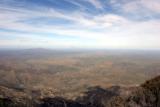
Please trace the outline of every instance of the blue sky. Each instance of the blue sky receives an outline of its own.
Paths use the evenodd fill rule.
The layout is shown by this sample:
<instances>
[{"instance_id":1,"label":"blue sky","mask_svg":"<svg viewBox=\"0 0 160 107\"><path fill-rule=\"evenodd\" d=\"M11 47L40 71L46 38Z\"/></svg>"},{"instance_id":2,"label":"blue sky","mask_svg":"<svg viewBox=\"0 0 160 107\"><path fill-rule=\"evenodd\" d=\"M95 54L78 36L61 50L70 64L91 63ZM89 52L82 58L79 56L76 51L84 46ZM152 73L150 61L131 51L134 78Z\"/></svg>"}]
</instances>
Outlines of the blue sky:
<instances>
[{"instance_id":1,"label":"blue sky","mask_svg":"<svg viewBox=\"0 0 160 107\"><path fill-rule=\"evenodd\" d=\"M0 47L3 48L84 48L117 49L160 49L160 0L0 0Z\"/></svg>"}]
</instances>

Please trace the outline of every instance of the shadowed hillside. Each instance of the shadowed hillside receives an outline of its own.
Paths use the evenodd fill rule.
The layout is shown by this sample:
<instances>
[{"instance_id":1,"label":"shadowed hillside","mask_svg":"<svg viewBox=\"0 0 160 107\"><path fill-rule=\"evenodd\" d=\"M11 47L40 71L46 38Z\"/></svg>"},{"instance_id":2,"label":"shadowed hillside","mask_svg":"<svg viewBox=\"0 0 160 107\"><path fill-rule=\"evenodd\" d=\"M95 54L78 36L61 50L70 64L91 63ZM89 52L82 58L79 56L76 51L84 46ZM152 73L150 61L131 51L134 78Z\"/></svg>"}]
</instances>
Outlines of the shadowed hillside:
<instances>
[{"instance_id":1,"label":"shadowed hillside","mask_svg":"<svg viewBox=\"0 0 160 107\"><path fill-rule=\"evenodd\" d=\"M156 77L152 79L147 81L139 87L138 87L134 90L133 90L129 96L125 97L121 96L115 97L112 99L111 100L109 103L110 106L108 107L160 107L160 76L159 76L157 77Z\"/></svg>"},{"instance_id":2,"label":"shadowed hillside","mask_svg":"<svg viewBox=\"0 0 160 107\"><path fill-rule=\"evenodd\" d=\"M89 90L85 92L83 96L80 96L75 99L76 100L71 100L60 97L53 97L39 98L35 98L27 96L27 93L22 92L15 90L10 89L2 87L0 88L1 90L0 107L160 107L160 76L159 76L152 79L145 82L145 83L138 87L124 87L114 86L107 89L104 89L100 87L91 87L87 89ZM12 93L16 96L7 96L8 93Z\"/></svg>"}]
</instances>

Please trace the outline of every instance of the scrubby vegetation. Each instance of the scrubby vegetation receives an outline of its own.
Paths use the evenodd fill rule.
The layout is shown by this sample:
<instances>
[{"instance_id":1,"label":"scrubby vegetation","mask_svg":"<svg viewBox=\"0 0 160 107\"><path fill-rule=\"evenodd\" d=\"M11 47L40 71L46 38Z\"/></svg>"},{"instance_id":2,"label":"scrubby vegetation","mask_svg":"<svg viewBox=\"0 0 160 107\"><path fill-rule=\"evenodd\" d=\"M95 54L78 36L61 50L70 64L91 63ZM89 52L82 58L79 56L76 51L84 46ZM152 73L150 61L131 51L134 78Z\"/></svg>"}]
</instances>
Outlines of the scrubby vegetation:
<instances>
[{"instance_id":1,"label":"scrubby vegetation","mask_svg":"<svg viewBox=\"0 0 160 107\"><path fill-rule=\"evenodd\" d=\"M62 97L49 97L33 99L27 98L26 97L22 98L17 98L17 100L14 99L16 98L0 98L0 107L160 107L160 76L157 77L146 82L140 86L126 90L125 88L117 86L111 87L107 89L104 89L100 87L93 87L89 88L87 92L84 93L84 96L80 96L73 100L66 99ZM130 91L130 93L128 94L122 94L122 90L123 92Z\"/></svg>"},{"instance_id":2,"label":"scrubby vegetation","mask_svg":"<svg viewBox=\"0 0 160 107\"><path fill-rule=\"evenodd\" d=\"M0 107L159 107L159 82L159 77L153 79L146 82L145 81L160 74L160 58L159 54L152 52L147 53L141 52L126 52L104 51L65 51L33 50L27 50L23 51L8 51L0 51ZM139 84L143 84L140 87Z\"/></svg>"},{"instance_id":3,"label":"scrubby vegetation","mask_svg":"<svg viewBox=\"0 0 160 107\"><path fill-rule=\"evenodd\" d=\"M160 76L158 76L153 79L147 81L139 87L138 87L134 90L126 97L120 96L114 98L108 103L110 103L110 107L118 107L116 106L121 107L160 107Z\"/></svg>"}]
</instances>

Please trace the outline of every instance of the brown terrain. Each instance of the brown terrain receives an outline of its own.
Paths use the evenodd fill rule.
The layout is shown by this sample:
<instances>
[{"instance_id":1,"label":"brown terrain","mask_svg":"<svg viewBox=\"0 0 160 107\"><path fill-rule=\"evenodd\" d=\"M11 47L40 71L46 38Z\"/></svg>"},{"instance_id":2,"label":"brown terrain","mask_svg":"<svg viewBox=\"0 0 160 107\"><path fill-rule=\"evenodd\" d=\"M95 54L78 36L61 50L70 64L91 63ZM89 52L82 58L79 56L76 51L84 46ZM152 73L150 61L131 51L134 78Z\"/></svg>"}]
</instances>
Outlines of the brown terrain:
<instances>
[{"instance_id":1,"label":"brown terrain","mask_svg":"<svg viewBox=\"0 0 160 107\"><path fill-rule=\"evenodd\" d=\"M160 78L150 79L160 75L160 52L148 51L137 51L99 50L73 50L68 51L66 50L57 50L35 49L30 49L28 50L10 50L0 51L0 107L159 107L160 91L160 83L159 85Z\"/></svg>"}]
</instances>

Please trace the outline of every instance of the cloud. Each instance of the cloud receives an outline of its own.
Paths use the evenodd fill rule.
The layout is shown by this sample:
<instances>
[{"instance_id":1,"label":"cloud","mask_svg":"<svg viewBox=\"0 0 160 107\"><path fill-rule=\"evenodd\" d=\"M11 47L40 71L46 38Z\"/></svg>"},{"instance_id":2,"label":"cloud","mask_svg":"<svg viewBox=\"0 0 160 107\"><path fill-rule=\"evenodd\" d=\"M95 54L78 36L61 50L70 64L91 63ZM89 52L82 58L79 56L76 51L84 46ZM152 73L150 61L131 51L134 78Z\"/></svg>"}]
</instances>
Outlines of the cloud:
<instances>
[{"instance_id":1,"label":"cloud","mask_svg":"<svg viewBox=\"0 0 160 107\"><path fill-rule=\"evenodd\" d=\"M148 1L144 0L141 0L141 5L146 8L152 11L152 12L159 13L160 13L160 0L146 0Z\"/></svg>"},{"instance_id":2,"label":"cloud","mask_svg":"<svg viewBox=\"0 0 160 107\"><path fill-rule=\"evenodd\" d=\"M123 11L129 12L142 11L143 10L144 11L145 9L145 12L149 12L160 13L160 1L158 0L134 0L136 1L129 2L125 4L123 8L125 10Z\"/></svg>"},{"instance_id":3,"label":"cloud","mask_svg":"<svg viewBox=\"0 0 160 107\"><path fill-rule=\"evenodd\" d=\"M18 30L35 32L42 31L47 32L54 31L49 29L55 29L55 30L59 28L62 29L66 29L66 26L64 25L56 25L55 27L55 23L49 25L45 25L41 20L38 20L39 16L40 17L46 18L46 21L48 21L48 19L55 20L55 18L57 18L70 21L73 24L69 25L69 26L75 29L77 28L80 29L80 28L85 31L87 30L85 29L94 29L99 28L97 29L108 27L110 27L114 25L117 25L128 20L120 16L112 14L108 14L95 16L90 16L85 13L81 12L76 13L74 12L70 14L68 14L54 10L55 9L50 9L47 11L42 11L44 12L26 10L26 9L21 10L17 8L12 9L8 8L3 8L2 12L0 14L0 20L4 20L1 22L0 23L0 27L2 28ZM29 23L31 24L25 23L25 20L28 20L32 22L33 19L37 19L36 21L38 22L37 26L36 24ZM23 23L22 21L23 19ZM33 15L30 15L31 14ZM93 18L90 18L91 17Z\"/></svg>"},{"instance_id":4,"label":"cloud","mask_svg":"<svg viewBox=\"0 0 160 107\"><path fill-rule=\"evenodd\" d=\"M110 2L113 7L116 11L118 11L127 16L127 14L130 18L137 19L141 19L141 20L145 19L149 19L158 18L155 16L159 16L160 14L160 0L131 0L133 1L125 0L111 0Z\"/></svg>"},{"instance_id":5,"label":"cloud","mask_svg":"<svg viewBox=\"0 0 160 107\"><path fill-rule=\"evenodd\" d=\"M103 9L103 7L102 3L98 0L86 0L98 9Z\"/></svg>"},{"instance_id":6,"label":"cloud","mask_svg":"<svg viewBox=\"0 0 160 107\"><path fill-rule=\"evenodd\" d=\"M143 14L146 12L151 16L149 13L154 11L154 14L158 14L159 4L154 1L153 3L149 0L145 2L144 0L139 1L137 0L134 1L122 0L119 3L117 0L111 1L112 7L119 9L116 14L114 11L110 13L106 12L98 14L91 14L86 11L86 9L91 7L82 6L84 5L80 2L71 0L69 2L80 7L80 10L76 10L68 12L61 10L53 8L46 7L44 6L32 10L27 8L16 6L1 5L0 10L0 29L7 29L5 30L0 30L1 39L0 42L0 46L26 46L31 47L35 46L40 47L71 47L84 48L82 47L89 48L160 48L159 41L160 43L160 30L159 32L160 26L160 20L156 18L148 20L144 20L138 21L128 17L128 14L132 13L145 17L139 13L140 10ZM97 0L89 0L88 2L94 6L98 9L104 9L104 4ZM64 24L61 24L56 21L58 19ZM7 37L13 37L16 39L8 39ZM64 23L64 20L72 23ZM121 11L119 14L119 10ZM153 5L154 7L150 6Z\"/></svg>"}]
</instances>

